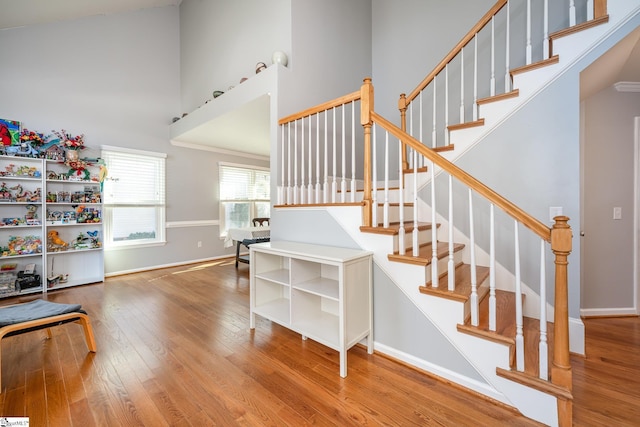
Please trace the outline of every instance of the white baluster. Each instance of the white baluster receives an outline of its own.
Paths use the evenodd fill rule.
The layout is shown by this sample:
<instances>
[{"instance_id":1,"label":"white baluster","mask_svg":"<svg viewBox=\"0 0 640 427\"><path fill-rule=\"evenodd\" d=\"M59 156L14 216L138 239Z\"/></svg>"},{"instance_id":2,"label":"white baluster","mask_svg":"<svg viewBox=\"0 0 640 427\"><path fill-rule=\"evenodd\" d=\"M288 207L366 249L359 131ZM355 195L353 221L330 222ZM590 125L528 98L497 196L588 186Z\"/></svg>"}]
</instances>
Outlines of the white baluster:
<instances>
[{"instance_id":1,"label":"white baluster","mask_svg":"<svg viewBox=\"0 0 640 427\"><path fill-rule=\"evenodd\" d=\"M472 110L473 117L473 121L478 121L478 107L477 103L478 97L478 34L476 33L474 37L474 72L473 70L474 75L473 80L474 89L474 93L473 112Z\"/></svg>"},{"instance_id":2,"label":"white baluster","mask_svg":"<svg viewBox=\"0 0 640 427\"><path fill-rule=\"evenodd\" d=\"M278 204L286 204L285 192L286 186L285 178L286 176L285 150L285 124L280 125L281 137L281 186L280 190L278 194Z\"/></svg>"},{"instance_id":3,"label":"white baluster","mask_svg":"<svg viewBox=\"0 0 640 427\"><path fill-rule=\"evenodd\" d=\"M315 203L320 204L321 202L320 194L321 192L320 175L321 171L320 162L320 112L316 116L316 178L315 199Z\"/></svg>"},{"instance_id":4,"label":"white baluster","mask_svg":"<svg viewBox=\"0 0 640 427\"><path fill-rule=\"evenodd\" d=\"M419 92L418 103L419 107L418 134L418 138L417 138L420 142L424 142L423 135L423 96L424 90L423 90Z\"/></svg>"},{"instance_id":5,"label":"white baluster","mask_svg":"<svg viewBox=\"0 0 640 427\"><path fill-rule=\"evenodd\" d=\"M544 18L543 29L543 60L549 59L550 55L549 48L549 19L548 4L548 0L544 0L543 15L544 15L543 20Z\"/></svg>"},{"instance_id":6,"label":"white baluster","mask_svg":"<svg viewBox=\"0 0 640 427\"><path fill-rule=\"evenodd\" d=\"M355 102L352 102L351 119L351 149L352 147L351 156L351 184L350 188L351 194L351 203L355 202L356 190L356 154L355 150L356 146L355 135Z\"/></svg>"},{"instance_id":7,"label":"white baluster","mask_svg":"<svg viewBox=\"0 0 640 427\"><path fill-rule=\"evenodd\" d=\"M593 20L594 18L594 4L593 0L588 0L587 3L587 21Z\"/></svg>"},{"instance_id":8,"label":"white baluster","mask_svg":"<svg viewBox=\"0 0 640 427\"><path fill-rule=\"evenodd\" d=\"M449 92L448 63L445 67L445 108L444 117L445 121L444 126L444 136L445 140L444 142L445 146L449 146L449 133L448 129L449 121Z\"/></svg>"},{"instance_id":9,"label":"white baluster","mask_svg":"<svg viewBox=\"0 0 640 427\"><path fill-rule=\"evenodd\" d=\"M437 243L437 232L436 209L436 196L435 173L435 163L431 161L431 217L432 249L431 272L432 287L437 288L439 285L438 264Z\"/></svg>"},{"instance_id":10,"label":"white baluster","mask_svg":"<svg viewBox=\"0 0 640 427\"><path fill-rule=\"evenodd\" d=\"M505 52L505 93L511 92L511 86L510 63L510 4L507 0L506 7L506 34L505 45L506 43Z\"/></svg>"},{"instance_id":11,"label":"white baluster","mask_svg":"<svg viewBox=\"0 0 640 427\"><path fill-rule=\"evenodd\" d=\"M298 123L297 119L294 123L295 127L294 132L294 156L293 169L294 167L293 176L294 181L293 186L293 204L298 204L298 189L299 191L298 182Z\"/></svg>"},{"instance_id":12,"label":"white baluster","mask_svg":"<svg viewBox=\"0 0 640 427\"><path fill-rule=\"evenodd\" d=\"M323 203L329 203L329 186L328 179L329 175L328 168L329 163L328 154L328 136L329 132L328 127L328 111L325 110L324 115L324 175L323 198Z\"/></svg>"},{"instance_id":13,"label":"white baluster","mask_svg":"<svg viewBox=\"0 0 640 427\"><path fill-rule=\"evenodd\" d=\"M465 123L465 115L464 92L464 47L460 50L461 59L461 63L460 84L460 90L461 94L460 98L460 123Z\"/></svg>"},{"instance_id":14,"label":"white baluster","mask_svg":"<svg viewBox=\"0 0 640 427\"><path fill-rule=\"evenodd\" d=\"M372 181L371 185L372 191L372 225L377 226L378 222L378 208L377 185L377 128L374 123L372 131Z\"/></svg>"},{"instance_id":15,"label":"white baluster","mask_svg":"<svg viewBox=\"0 0 640 427\"><path fill-rule=\"evenodd\" d=\"M406 251L405 246L404 208L404 189L403 168L403 164L402 154L403 146L402 142L398 139L398 177L399 187L398 191L399 207L399 225L398 236L399 254L404 256Z\"/></svg>"},{"instance_id":16,"label":"white baluster","mask_svg":"<svg viewBox=\"0 0 640 427\"><path fill-rule=\"evenodd\" d=\"M336 107L333 107L333 163L333 167L332 174L333 172L332 187L331 202L334 203L336 202L337 188L337 151L336 128L336 110L335 112Z\"/></svg>"},{"instance_id":17,"label":"white baluster","mask_svg":"<svg viewBox=\"0 0 640 427\"><path fill-rule=\"evenodd\" d=\"M437 131L436 127L437 105L436 90L437 86L436 81L437 76L434 76L433 83L433 111L432 116L433 114L432 121L433 122L432 129L432 148L436 148L437 146Z\"/></svg>"},{"instance_id":18,"label":"white baluster","mask_svg":"<svg viewBox=\"0 0 640 427\"><path fill-rule=\"evenodd\" d=\"M312 139L312 125L311 121L312 117L310 114L308 121L308 170L307 203L311 204L314 203L313 198L314 193L313 190L313 162Z\"/></svg>"},{"instance_id":19,"label":"white baluster","mask_svg":"<svg viewBox=\"0 0 640 427\"><path fill-rule=\"evenodd\" d=\"M471 283L471 293L470 297L471 311L471 322L472 326L478 326L479 322L479 305L477 289L477 280L475 248L474 226L473 213L473 208L472 191L470 187L468 190L469 208L469 213L470 227L469 231L470 247L470 261Z\"/></svg>"},{"instance_id":20,"label":"white baluster","mask_svg":"<svg viewBox=\"0 0 640 427\"><path fill-rule=\"evenodd\" d=\"M306 158L305 157L305 125L304 116L301 119L301 141L300 145L301 153L300 163L301 167L300 182L301 180L300 191L300 204L305 204L306 202L305 169Z\"/></svg>"},{"instance_id":21,"label":"white baluster","mask_svg":"<svg viewBox=\"0 0 640 427\"><path fill-rule=\"evenodd\" d=\"M415 138L413 131L413 107L414 103L412 102L409 106L409 127L408 131L409 135L414 136ZM405 146L404 148L407 152L407 157L408 155L407 161L409 165L413 165L413 155L415 154L409 147Z\"/></svg>"},{"instance_id":22,"label":"white baluster","mask_svg":"<svg viewBox=\"0 0 640 427\"><path fill-rule=\"evenodd\" d=\"M491 19L491 49L490 54L491 58L490 63L491 61L490 89L490 96L495 96L496 81L495 78L495 15Z\"/></svg>"},{"instance_id":23,"label":"white baluster","mask_svg":"<svg viewBox=\"0 0 640 427\"><path fill-rule=\"evenodd\" d=\"M490 206L490 275L489 314L489 330L496 332L497 315L496 292L496 271L495 248L495 227L494 206L492 203Z\"/></svg>"},{"instance_id":24,"label":"white baluster","mask_svg":"<svg viewBox=\"0 0 640 427\"><path fill-rule=\"evenodd\" d=\"M532 63L532 51L531 30L531 22L532 18L531 13L531 0L527 0L526 26L526 64L528 65Z\"/></svg>"},{"instance_id":25,"label":"white baluster","mask_svg":"<svg viewBox=\"0 0 640 427\"><path fill-rule=\"evenodd\" d=\"M570 25L571 27L576 25L576 13L575 0L570 0L569 5L569 17Z\"/></svg>"},{"instance_id":26,"label":"white baluster","mask_svg":"<svg viewBox=\"0 0 640 427\"><path fill-rule=\"evenodd\" d=\"M515 226L514 230L515 244L515 293L516 325L516 335L515 339L516 347L516 369L522 373L524 370L524 347L523 324L522 296L521 285L520 259L518 229L518 222L514 221Z\"/></svg>"},{"instance_id":27,"label":"white baluster","mask_svg":"<svg viewBox=\"0 0 640 427\"><path fill-rule=\"evenodd\" d=\"M291 152L292 154L291 145L291 121L288 124L288 139L287 143L288 147L287 154L288 158L287 167L287 187L286 194L287 204L292 204L292 193L291 189L292 181L292 159Z\"/></svg>"},{"instance_id":28,"label":"white baluster","mask_svg":"<svg viewBox=\"0 0 640 427\"><path fill-rule=\"evenodd\" d=\"M419 117L419 141L424 144L423 125L423 96L424 90L421 90L419 96L419 112L420 110ZM417 164L420 167L424 165L424 158L423 156L419 156L419 160ZM418 153L415 154L418 155Z\"/></svg>"},{"instance_id":29,"label":"white baluster","mask_svg":"<svg viewBox=\"0 0 640 427\"><path fill-rule=\"evenodd\" d=\"M341 107L341 113L342 121L341 125L342 135L342 141L341 152L342 156L341 161L342 166L341 193L341 201L342 203L346 202L346 191L347 187L346 180L347 173L346 172L346 144L345 121L345 113L346 105L343 104Z\"/></svg>"},{"instance_id":30,"label":"white baluster","mask_svg":"<svg viewBox=\"0 0 640 427\"><path fill-rule=\"evenodd\" d=\"M418 152L414 151L413 178L412 201L413 205L412 209L413 215L413 224L414 228L412 234L412 246L413 248L412 253L415 258L419 255L419 245L418 214L417 182L418 160Z\"/></svg>"},{"instance_id":31,"label":"white baluster","mask_svg":"<svg viewBox=\"0 0 640 427\"><path fill-rule=\"evenodd\" d=\"M455 291L455 268L454 253L453 210L453 178L451 174L449 174L449 212L448 219L449 223L448 232L448 253L449 251L448 260L448 291Z\"/></svg>"},{"instance_id":32,"label":"white baluster","mask_svg":"<svg viewBox=\"0 0 640 427\"><path fill-rule=\"evenodd\" d=\"M388 131L385 131L385 141L384 170L384 194L383 217L383 228L389 228L389 135Z\"/></svg>"},{"instance_id":33,"label":"white baluster","mask_svg":"<svg viewBox=\"0 0 640 427\"><path fill-rule=\"evenodd\" d=\"M546 279L545 256L545 241L541 239L540 268L540 331L539 354L539 377L544 380L548 380L548 355L547 332L547 322L546 299Z\"/></svg>"}]
</instances>

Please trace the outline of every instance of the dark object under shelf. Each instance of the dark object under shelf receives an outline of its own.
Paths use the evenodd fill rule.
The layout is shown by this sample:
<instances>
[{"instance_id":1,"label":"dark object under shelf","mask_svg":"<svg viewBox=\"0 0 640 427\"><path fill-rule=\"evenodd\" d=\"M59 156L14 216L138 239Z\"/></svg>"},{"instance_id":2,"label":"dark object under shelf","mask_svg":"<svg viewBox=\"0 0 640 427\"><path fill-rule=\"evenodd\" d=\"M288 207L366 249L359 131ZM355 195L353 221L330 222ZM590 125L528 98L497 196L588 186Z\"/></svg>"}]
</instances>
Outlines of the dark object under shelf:
<instances>
[{"instance_id":1,"label":"dark object under shelf","mask_svg":"<svg viewBox=\"0 0 640 427\"><path fill-rule=\"evenodd\" d=\"M270 241L270 238L266 238L246 239L241 241L237 241L236 255L236 259L235 266L237 269L239 261L240 262L249 264L249 255L240 256L240 250L241 244L249 248L249 246L255 243L268 242Z\"/></svg>"}]
</instances>

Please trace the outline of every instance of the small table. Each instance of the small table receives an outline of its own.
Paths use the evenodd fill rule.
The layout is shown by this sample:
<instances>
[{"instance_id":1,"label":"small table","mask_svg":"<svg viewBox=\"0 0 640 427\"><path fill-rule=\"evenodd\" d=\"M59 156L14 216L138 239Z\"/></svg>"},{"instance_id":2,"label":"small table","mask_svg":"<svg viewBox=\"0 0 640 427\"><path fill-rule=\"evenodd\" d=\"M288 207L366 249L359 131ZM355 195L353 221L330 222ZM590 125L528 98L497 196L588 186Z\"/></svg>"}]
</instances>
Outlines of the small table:
<instances>
[{"instance_id":1,"label":"small table","mask_svg":"<svg viewBox=\"0 0 640 427\"><path fill-rule=\"evenodd\" d=\"M270 241L270 230L269 226L260 226L256 227L233 228L229 229L225 241L224 246L229 247L233 245L234 240L236 243L236 260L235 265L237 269L239 262L249 263L249 258L246 256L240 256L240 248L243 243L247 246L254 243L261 242L266 242Z\"/></svg>"}]
</instances>

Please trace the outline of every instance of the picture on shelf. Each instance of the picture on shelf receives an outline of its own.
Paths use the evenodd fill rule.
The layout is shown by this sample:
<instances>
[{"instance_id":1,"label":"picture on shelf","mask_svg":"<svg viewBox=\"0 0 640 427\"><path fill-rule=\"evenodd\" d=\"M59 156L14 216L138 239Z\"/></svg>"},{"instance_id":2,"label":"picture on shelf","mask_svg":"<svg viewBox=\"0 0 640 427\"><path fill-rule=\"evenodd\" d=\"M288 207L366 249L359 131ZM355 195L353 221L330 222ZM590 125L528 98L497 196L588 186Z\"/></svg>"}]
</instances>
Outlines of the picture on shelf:
<instances>
[{"instance_id":1,"label":"picture on shelf","mask_svg":"<svg viewBox=\"0 0 640 427\"><path fill-rule=\"evenodd\" d=\"M3 147L4 146L19 145L19 140L21 129L21 124L19 121L3 119L0 118L0 141Z\"/></svg>"}]
</instances>

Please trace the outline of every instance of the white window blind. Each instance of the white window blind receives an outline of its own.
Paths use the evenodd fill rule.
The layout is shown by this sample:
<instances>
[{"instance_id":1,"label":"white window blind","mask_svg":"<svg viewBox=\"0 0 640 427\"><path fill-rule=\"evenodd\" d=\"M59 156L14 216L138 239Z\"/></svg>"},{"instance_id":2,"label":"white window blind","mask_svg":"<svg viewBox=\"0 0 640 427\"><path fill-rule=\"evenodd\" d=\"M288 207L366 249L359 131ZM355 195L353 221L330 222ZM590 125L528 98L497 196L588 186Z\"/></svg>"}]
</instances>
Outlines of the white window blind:
<instances>
[{"instance_id":1,"label":"white window blind","mask_svg":"<svg viewBox=\"0 0 640 427\"><path fill-rule=\"evenodd\" d=\"M270 217L270 170L251 166L235 165L220 163L219 168L220 219L220 235L225 237L229 228L249 227L252 217Z\"/></svg>"},{"instance_id":2,"label":"white window blind","mask_svg":"<svg viewBox=\"0 0 640 427\"><path fill-rule=\"evenodd\" d=\"M102 156L109 172L104 184L105 236L105 247L131 246L138 245L164 243L165 215L165 154L126 149L120 149L116 147L103 147Z\"/></svg>"}]
</instances>

